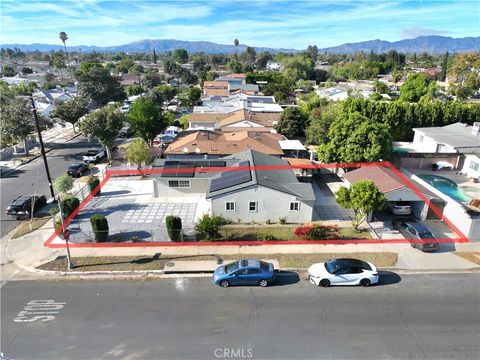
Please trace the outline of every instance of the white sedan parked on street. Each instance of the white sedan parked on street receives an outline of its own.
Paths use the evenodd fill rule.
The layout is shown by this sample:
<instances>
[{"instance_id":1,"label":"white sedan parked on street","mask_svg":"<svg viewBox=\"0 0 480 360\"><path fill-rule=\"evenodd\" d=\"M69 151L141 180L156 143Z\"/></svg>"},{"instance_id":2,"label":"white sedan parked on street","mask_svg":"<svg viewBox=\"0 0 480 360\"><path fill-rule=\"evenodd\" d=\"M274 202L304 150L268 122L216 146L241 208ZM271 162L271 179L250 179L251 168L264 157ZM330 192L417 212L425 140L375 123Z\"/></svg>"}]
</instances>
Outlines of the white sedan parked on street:
<instances>
[{"instance_id":1,"label":"white sedan parked on street","mask_svg":"<svg viewBox=\"0 0 480 360\"><path fill-rule=\"evenodd\" d=\"M308 272L308 278L310 282L316 285L326 287L333 285L360 285L365 287L374 284L378 283L379 279L378 270L374 264L355 259L333 259L323 263L316 263L309 267Z\"/></svg>"}]
</instances>

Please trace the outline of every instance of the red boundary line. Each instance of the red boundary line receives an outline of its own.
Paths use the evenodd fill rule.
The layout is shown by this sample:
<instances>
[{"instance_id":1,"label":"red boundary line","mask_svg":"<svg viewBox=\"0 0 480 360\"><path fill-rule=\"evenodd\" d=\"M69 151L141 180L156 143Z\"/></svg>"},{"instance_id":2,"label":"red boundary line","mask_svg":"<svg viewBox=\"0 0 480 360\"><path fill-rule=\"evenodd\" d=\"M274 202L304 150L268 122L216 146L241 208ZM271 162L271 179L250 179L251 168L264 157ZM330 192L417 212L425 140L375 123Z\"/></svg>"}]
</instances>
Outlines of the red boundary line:
<instances>
[{"instance_id":1,"label":"red boundary line","mask_svg":"<svg viewBox=\"0 0 480 360\"><path fill-rule=\"evenodd\" d=\"M416 188L414 184L388 161L384 162L321 164L287 165L261 166L240 166L218 167L173 169L165 169L151 170L148 172L136 170L117 170L107 169L105 178L101 182L82 202L79 206L63 223L63 229L67 227L73 219L101 189L108 181L113 176L123 176L185 172L213 172L224 171L257 170L261 171L295 169L314 169L347 167L345 168L374 167L380 166L388 168L394 172L408 188L414 192L419 198L427 204L429 208L447 224L459 237L454 239L448 238L437 238L432 242L439 243L450 243L469 242L469 239L434 205ZM349 244L380 244L387 243L392 244L421 242L414 239L345 239L323 240L303 240L294 239L290 240L254 241L234 241L188 242L184 243L168 242L119 243L69 243L69 247L77 248L132 247L186 246L219 246L242 245L263 245L332 244L336 245ZM52 244L53 240L60 234L62 228L59 228L45 241L44 246L51 248L65 248L66 244Z\"/></svg>"}]
</instances>

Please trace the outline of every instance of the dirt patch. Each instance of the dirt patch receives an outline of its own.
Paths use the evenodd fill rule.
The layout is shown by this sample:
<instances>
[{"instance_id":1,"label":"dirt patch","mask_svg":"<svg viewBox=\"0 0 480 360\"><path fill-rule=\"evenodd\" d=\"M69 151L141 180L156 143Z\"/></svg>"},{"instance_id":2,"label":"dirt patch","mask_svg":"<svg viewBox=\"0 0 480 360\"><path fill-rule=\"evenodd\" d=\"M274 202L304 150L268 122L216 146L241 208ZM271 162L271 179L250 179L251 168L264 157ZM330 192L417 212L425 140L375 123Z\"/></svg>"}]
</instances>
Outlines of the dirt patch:
<instances>
[{"instance_id":1,"label":"dirt patch","mask_svg":"<svg viewBox=\"0 0 480 360\"><path fill-rule=\"evenodd\" d=\"M454 252L454 254L463 258L478 265L480 265L480 252Z\"/></svg>"}]
</instances>

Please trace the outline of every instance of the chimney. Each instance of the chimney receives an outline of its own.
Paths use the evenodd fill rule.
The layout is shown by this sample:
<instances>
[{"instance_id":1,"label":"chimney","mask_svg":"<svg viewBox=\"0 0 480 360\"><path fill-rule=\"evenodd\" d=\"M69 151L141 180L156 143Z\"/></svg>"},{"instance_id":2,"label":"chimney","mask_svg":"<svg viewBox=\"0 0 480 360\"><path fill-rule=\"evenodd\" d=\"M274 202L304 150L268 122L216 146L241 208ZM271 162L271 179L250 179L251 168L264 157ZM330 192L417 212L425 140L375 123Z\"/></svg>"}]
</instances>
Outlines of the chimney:
<instances>
[{"instance_id":1,"label":"chimney","mask_svg":"<svg viewBox=\"0 0 480 360\"><path fill-rule=\"evenodd\" d=\"M480 133L480 122L474 122L473 126L472 127L471 134L475 136L478 136Z\"/></svg>"}]
</instances>

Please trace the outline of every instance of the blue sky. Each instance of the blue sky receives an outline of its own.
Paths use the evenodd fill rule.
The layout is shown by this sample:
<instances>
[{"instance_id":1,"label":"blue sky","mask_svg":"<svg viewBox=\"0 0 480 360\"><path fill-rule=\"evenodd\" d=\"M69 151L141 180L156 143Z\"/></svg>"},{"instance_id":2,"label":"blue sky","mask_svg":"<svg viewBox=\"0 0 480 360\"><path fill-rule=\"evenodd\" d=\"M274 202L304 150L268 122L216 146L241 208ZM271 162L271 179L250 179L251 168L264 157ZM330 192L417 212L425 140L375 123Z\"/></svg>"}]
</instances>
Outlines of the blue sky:
<instances>
[{"instance_id":1,"label":"blue sky","mask_svg":"<svg viewBox=\"0 0 480 360\"><path fill-rule=\"evenodd\" d=\"M419 0L412 1L340 0L300 0L280 1L245 0L189 1L184 0L170 1L117 0L113 1L91 0L58 1L18 0L0 0L0 43L37 43L59 44L58 33L62 31L68 32L68 46L87 45L107 46L123 44L144 39L204 40L231 45L235 37L246 45L303 49L310 44L316 44L319 48L338 45L343 43L377 39L392 41L424 35L442 35L455 37L480 36L480 0L443 0L439 1Z\"/></svg>"}]
</instances>

